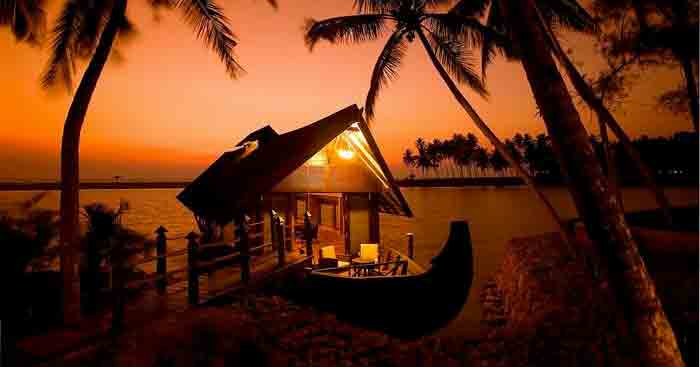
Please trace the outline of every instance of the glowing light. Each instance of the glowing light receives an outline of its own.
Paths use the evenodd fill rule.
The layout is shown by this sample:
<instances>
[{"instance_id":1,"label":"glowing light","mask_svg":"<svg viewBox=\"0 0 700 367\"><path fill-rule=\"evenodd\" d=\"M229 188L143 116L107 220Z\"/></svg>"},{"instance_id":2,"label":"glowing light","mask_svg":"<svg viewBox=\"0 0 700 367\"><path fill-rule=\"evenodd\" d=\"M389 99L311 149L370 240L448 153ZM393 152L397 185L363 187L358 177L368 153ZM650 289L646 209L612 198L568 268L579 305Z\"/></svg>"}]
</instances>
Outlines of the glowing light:
<instances>
[{"instance_id":1,"label":"glowing light","mask_svg":"<svg viewBox=\"0 0 700 367\"><path fill-rule=\"evenodd\" d=\"M354 152L350 150L343 149L339 149L337 152L340 157L347 160L352 159L354 156Z\"/></svg>"}]
</instances>

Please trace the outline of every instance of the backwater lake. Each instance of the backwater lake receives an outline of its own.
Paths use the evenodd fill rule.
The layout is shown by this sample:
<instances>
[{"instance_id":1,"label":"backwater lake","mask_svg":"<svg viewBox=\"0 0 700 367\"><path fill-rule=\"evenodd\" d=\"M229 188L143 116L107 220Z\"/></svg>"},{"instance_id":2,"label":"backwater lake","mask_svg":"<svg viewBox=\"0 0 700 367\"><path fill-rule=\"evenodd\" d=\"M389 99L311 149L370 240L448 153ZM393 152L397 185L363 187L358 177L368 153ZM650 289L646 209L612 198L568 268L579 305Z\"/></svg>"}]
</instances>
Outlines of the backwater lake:
<instances>
[{"instance_id":1,"label":"backwater lake","mask_svg":"<svg viewBox=\"0 0 700 367\"><path fill-rule=\"evenodd\" d=\"M507 242L514 237L522 237L540 233L557 231L556 226L543 205L527 187L496 188L492 187L466 187L462 188L403 188L402 190L414 213L413 219L382 214L380 218L381 238L384 245L406 252L406 232L415 233L415 258L420 265L428 266L432 257L437 254L447 238L450 220L465 220L469 222L473 247L475 275L469 298L459 316L446 327L438 332L439 335L475 338L479 335L481 313L479 303L479 295L483 285L500 264ZM176 196L180 189L136 189L132 190L83 190L80 197L81 205L98 202L117 208L121 200L129 201L130 209L122 218L122 224L132 229L152 237L155 229L162 224L166 227L170 238L181 237L197 228L192 213L177 201ZM633 211L654 208L654 200L644 188L627 188L622 191L626 211ZM563 188L545 188L544 192L564 219L576 217L573 203L567 190ZM665 190L673 205L698 204L698 188L686 188L669 188ZM35 196L37 192L9 192L0 192L0 208L6 208ZM41 207L57 209L59 200L58 191L50 191L40 204ZM169 241L169 249L185 247L184 240Z\"/></svg>"}]
</instances>

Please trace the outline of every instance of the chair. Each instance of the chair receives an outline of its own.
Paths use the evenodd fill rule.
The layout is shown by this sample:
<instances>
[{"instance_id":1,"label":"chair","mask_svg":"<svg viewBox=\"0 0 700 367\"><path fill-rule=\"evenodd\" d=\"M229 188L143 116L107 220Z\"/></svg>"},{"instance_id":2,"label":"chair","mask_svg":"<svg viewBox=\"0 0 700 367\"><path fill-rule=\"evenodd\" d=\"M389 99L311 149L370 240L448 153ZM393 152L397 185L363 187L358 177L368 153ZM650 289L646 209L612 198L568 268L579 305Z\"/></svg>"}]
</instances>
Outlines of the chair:
<instances>
[{"instance_id":1,"label":"chair","mask_svg":"<svg viewBox=\"0 0 700 367\"><path fill-rule=\"evenodd\" d=\"M360 250L359 259L364 262L370 261L374 263L378 262L379 255L379 251L378 244L360 244Z\"/></svg>"},{"instance_id":2,"label":"chair","mask_svg":"<svg viewBox=\"0 0 700 367\"><path fill-rule=\"evenodd\" d=\"M335 246L325 246L320 249L319 264L320 268L343 267L351 265L349 262L343 261L338 260L335 250Z\"/></svg>"}]
</instances>

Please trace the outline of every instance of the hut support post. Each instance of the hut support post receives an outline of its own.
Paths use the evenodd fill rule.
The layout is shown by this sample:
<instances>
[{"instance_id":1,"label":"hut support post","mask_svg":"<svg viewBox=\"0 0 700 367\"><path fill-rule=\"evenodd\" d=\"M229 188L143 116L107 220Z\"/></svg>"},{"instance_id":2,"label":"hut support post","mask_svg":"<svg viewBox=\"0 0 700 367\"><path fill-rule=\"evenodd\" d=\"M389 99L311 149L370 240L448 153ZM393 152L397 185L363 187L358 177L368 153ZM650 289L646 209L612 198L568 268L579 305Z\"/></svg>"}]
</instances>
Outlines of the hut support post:
<instances>
[{"instance_id":1,"label":"hut support post","mask_svg":"<svg viewBox=\"0 0 700 367\"><path fill-rule=\"evenodd\" d=\"M380 243L380 237L379 198L378 193L369 193L369 238L371 243Z\"/></svg>"},{"instance_id":2,"label":"hut support post","mask_svg":"<svg viewBox=\"0 0 700 367\"><path fill-rule=\"evenodd\" d=\"M165 234L168 230L161 225L155 232L157 234L156 241L156 247L157 259L156 270L158 278L156 283L158 295L164 295L166 290L167 285L167 281L166 277L167 273L167 260L166 256L167 250L167 239Z\"/></svg>"},{"instance_id":3,"label":"hut support post","mask_svg":"<svg viewBox=\"0 0 700 367\"><path fill-rule=\"evenodd\" d=\"M250 280L250 241L249 232L250 228L249 224L250 224L248 216L244 215L241 220L238 221L237 229L239 237L240 252L241 258L241 279L244 283L248 283Z\"/></svg>"},{"instance_id":4,"label":"hut support post","mask_svg":"<svg viewBox=\"0 0 700 367\"><path fill-rule=\"evenodd\" d=\"M348 194L343 193L341 200L341 204L343 223L343 233L345 244L345 251L346 255L351 255L351 249L350 226L350 210L349 205Z\"/></svg>"},{"instance_id":5,"label":"hut support post","mask_svg":"<svg viewBox=\"0 0 700 367\"><path fill-rule=\"evenodd\" d=\"M407 249L408 254L407 254L410 259L413 260L414 258L414 234L412 233L407 233L406 236L407 236L408 244L408 251Z\"/></svg>"},{"instance_id":6,"label":"hut support post","mask_svg":"<svg viewBox=\"0 0 700 367\"><path fill-rule=\"evenodd\" d=\"M279 216L275 214L273 221L273 235L274 233L273 242L276 246L278 258L278 263L280 267L284 265L286 261L285 257L284 236L285 231L284 228L284 223L283 219Z\"/></svg>"},{"instance_id":7,"label":"hut support post","mask_svg":"<svg viewBox=\"0 0 700 367\"><path fill-rule=\"evenodd\" d=\"M261 195L256 202L255 209L255 218L254 220L256 224L254 232L259 235L256 245L261 245L265 243L265 235L264 224L260 224L264 222L263 209L263 198ZM260 250L261 255L265 252L265 248L263 246Z\"/></svg>"},{"instance_id":8,"label":"hut support post","mask_svg":"<svg viewBox=\"0 0 700 367\"><path fill-rule=\"evenodd\" d=\"M306 246L306 256L312 256L313 230L313 226L310 219L311 215L307 210L304 216L304 238Z\"/></svg>"},{"instance_id":9,"label":"hut support post","mask_svg":"<svg viewBox=\"0 0 700 367\"><path fill-rule=\"evenodd\" d=\"M295 243L295 228L296 204L296 195L293 193L289 193L288 197L286 221L289 232L288 242L285 242L286 247L287 251L291 251L293 246Z\"/></svg>"},{"instance_id":10,"label":"hut support post","mask_svg":"<svg viewBox=\"0 0 700 367\"><path fill-rule=\"evenodd\" d=\"M199 250L198 235L191 231L186 237L188 241L188 301L191 306L195 306L199 304L199 277L197 265L197 259Z\"/></svg>"}]
</instances>

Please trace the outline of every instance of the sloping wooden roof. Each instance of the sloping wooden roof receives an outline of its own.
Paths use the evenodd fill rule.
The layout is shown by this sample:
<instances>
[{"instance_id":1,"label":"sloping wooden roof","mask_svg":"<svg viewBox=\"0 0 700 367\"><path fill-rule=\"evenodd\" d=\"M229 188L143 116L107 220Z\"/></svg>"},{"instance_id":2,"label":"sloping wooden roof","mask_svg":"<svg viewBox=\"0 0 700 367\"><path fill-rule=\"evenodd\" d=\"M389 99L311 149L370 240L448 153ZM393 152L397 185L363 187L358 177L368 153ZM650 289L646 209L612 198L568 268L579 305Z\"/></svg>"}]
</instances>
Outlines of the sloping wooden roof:
<instances>
[{"instance_id":1,"label":"sloping wooden roof","mask_svg":"<svg viewBox=\"0 0 700 367\"><path fill-rule=\"evenodd\" d=\"M352 105L305 127L280 135L271 128L267 126L252 133L242 140L237 149L225 153L180 193L177 198L198 216L222 223L228 223L241 211L251 207L260 196L268 192L279 182L305 163L315 154L354 123L359 124L371 147L374 157L380 164L383 172L389 182L389 189L382 193L380 200L380 211L398 215L413 216L411 211L394 180L362 117L362 112L356 105ZM258 144L256 149L248 149L240 146L257 140Z\"/></svg>"}]
</instances>

